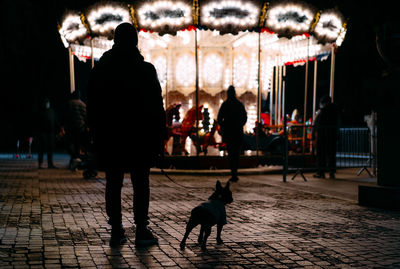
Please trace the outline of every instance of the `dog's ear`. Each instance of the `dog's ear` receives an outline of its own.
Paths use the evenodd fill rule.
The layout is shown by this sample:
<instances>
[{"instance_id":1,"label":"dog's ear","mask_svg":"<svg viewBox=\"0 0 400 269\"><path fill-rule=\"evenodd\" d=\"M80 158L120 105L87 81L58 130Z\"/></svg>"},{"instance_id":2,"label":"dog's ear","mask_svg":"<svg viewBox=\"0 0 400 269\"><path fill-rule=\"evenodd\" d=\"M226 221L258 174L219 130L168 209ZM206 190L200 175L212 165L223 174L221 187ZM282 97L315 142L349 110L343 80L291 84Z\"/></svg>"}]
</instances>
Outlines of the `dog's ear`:
<instances>
[{"instance_id":1,"label":"dog's ear","mask_svg":"<svg viewBox=\"0 0 400 269\"><path fill-rule=\"evenodd\" d=\"M225 188L228 189L229 189L230 185L230 183L229 180L226 184Z\"/></svg>"},{"instance_id":2,"label":"dog's ear","mask_svg":"<svg viewBox=\"0 0 400 269\"><path fill-rule=\"evenodd\" d=\"M221 182L218 180L217 179L216 186L216 190L221 190L222 188Z\"/></svg>"}]
</instances>

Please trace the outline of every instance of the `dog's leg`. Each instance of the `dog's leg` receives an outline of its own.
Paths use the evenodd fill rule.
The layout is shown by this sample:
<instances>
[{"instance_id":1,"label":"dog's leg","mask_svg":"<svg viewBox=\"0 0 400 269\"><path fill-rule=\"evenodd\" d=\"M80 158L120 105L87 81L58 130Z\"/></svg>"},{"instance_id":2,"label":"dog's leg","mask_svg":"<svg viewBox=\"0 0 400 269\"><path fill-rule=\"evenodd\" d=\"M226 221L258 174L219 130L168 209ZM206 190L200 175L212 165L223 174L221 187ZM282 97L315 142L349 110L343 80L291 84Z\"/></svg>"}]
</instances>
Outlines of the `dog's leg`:
<instances>
[{"instance_id":1,"label":"dog's leg","mask_svg":"<svg viewBox=\"0 0 400 269\"><path fill-rule=\"evenodd\" d=\"M198 242L200 245L203 241L204 231L204 226L202 223L200 230L199 236L198 238Z\"/></svg>"},{"instance_id":2,"label":"dog's leg","mask_svg":"<svg viewBox=\"0 0 400 269\"><path fill-rule=\"evenodd\" d=\"M221 238L221 234L223 226L222 224L217 224L217 236L216 241L217 239L217 244L222 244L223 242Z\"/></svg>"},{"instance_id":3,"label":"dog's leg","mask_svg":"<svg viewBox=\"0 0 400 269\"><path fill-rule=\"evenodd\" d=\"M193 228L197 226L198 223L194 222L192 218L190 218L188 223L186 227L186 231L184 236L180 244L180 249L182 250L186 249L185 248L186 241L189 235Z\"/></svg>"},{"instance_id":4,"label":"dog's leg","mask_svg":"<svg viewBox=\"0 0 400 269\"><path fill-rule=\"evenodd\" d=\"M211 226L206 226L204 229L205 234L204 235L203 241L201 247L202 250L205 251L207 250L206 247L207 240L211 233Z\"/></svg>"}]
</instances>

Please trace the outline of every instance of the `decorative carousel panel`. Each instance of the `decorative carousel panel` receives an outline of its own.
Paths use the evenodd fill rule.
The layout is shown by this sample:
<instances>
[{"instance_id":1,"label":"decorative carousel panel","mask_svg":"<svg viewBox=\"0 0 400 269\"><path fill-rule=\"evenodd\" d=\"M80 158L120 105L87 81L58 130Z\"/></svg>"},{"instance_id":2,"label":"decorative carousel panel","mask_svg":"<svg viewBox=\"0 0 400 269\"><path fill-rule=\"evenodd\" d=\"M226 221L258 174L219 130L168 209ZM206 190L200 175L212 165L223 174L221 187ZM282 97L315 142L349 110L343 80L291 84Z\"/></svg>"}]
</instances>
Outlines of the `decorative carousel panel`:
<instances>
[{"instance_id":1,"label":"decorative carousel panel","mask_svg":"<svg viewBox=\"0 0 400 269\"><path fill-rule=\"evenodd\" d=\"M231 33L235 34L241 31L253 29L258 26L260 15L262 8L262 1L256 1L224 0L219 1L212 0L210 1L202 1L200 4L200 24L208 28L218 30L223 34L226 33Z\"/></svg>"},{"instance_id":2,"label":"decorative carousel panel","mask_svg":"<svg viewBox=\"0 0 400 269\"><path fill-rule=\"evenodd\" d=\"M267 13L266 22L266 27L275 32L280 36L289 37L304 33L309 32L316 13L316 9L309 5L305 3L297 1L278 1L271 5Z\"/></svg>"},{"instance_id":3,"label":"decorative carousel panel","mask_svg":"<svg viewBox=\"0 0 400 269\"><path fill-rule=\"evenodd\" d=\"M186 28L193 23L191 1L172 1L160 0L158 1L144 1L138 2L135 6L138 22L138 27L148 30L157 32L161 35L168 33L171 34L175 34L179 30Z\"/></svg>"},{"instance_id":4,"label":"decorative carousel panel","mask_svg":"<svg viewBox=\"0 0 400 269\"><path fill-rule=\"evenodd\" d=\"M262 85L262 89L266 95L272 88L272 83L274 66L274 62L272 58L270 57L263 57L263 60L261 66L261 75Z\"/></svg>"},{"instance_id":5,"label":"decorative carousel panel","mask_svg":"<svg viewBox=\"0 0 400 269\"><path fill-rule=\"evenodd\" d=\"M234 64L233 68L234 72L233 77L234 77L233 82L236 89L236 94L239 96L246 92L247 90L247 84L249 77L249 68L250 70L249 56L246 54L235 54L234 57Z\"/></svg>"},{"instance_id":6,"label":"decorative carousel panel","mask_svg":"<svg viewBox=\"0 0 400 269\"><path fill-rule=\"evenodd\" d=\"M69 12L64 15L64 16L62 20L62 23L59 28L59 32L63 40L64 45L68 48L68 43L73 43L81 41L88 35L88 32L86 28L82 22L80 14L77 12Z\"/></svg>"},{"instance_id":7,"label":"decorative carousel panel","mask_svg":"<svg viewBox=\"0 0 400 269\"><path fill-rule=\"evenodd\" d=\"M252 51L250 55L250 62L249 77L247 83L247 91L254 93L252 94L257 94L258 88L258 69L259 65L258 60L258 54L256 51Z\"/></svg>"},{"instance_id":8,"label":"decorative carousel panel","mask_svg":"<svg viewBox=\"0 0 400 269\"><path fill-rule=\"evenodd\" d=\"M194 52L187 51L184 51L176 53L174 70L175 76L175 90L187 95L195 91L196 72L196 68Z\"/></svg>"},{"instance_id":9,"label":"decorative carousel panel","mask_svg":"<svg viewBox=\"0 0 400 269\"><path fill-rule=\"evenodd\" d=\"M162 53L161 53L153 56L151 60L156 69L159 81L164 93L167 81L167 59L166 54Z\"/></svg>"},{"instance_id":10,"label":"decorative carousel panel","mask_svg":"<svg viewBox=\"0 0 400 269\"><path fill-rule=\"evenodd\" d=\"M224 61L223 56L221 53L217 52L208 52L203 56L202 63L202 69L201 67L204 84L204 85L210 87L214 86L220 87L222 83L224 66Z\"/></svg>"},{"instance_id":11,"label":"decorative carousel panel","mask_svg":"<svg viewBox=\"0 0 400 269\"><path fill-rule=\"evenodd\" d=\"M321 43L330 43L336 41L341 31L344 20L343 16L336 10L327 10L323 11L315 28L314 33L315 35Z\"/></svg>"},{"instance_id":12,"label":"decorative carousel panel","mask_svg":"<svg viewBox=\"0 0 400 269\"><path fill-rule=\"evenodd\" d=\"M105 36L111 39L113 38L114 31L117 26L123 22L127 22L132 23L132 21L128 6L122 4L114 3L108 3L104 4L96 4L89 8L86 16L91 30L94 35Z\"/></svg>"}]
</instances>

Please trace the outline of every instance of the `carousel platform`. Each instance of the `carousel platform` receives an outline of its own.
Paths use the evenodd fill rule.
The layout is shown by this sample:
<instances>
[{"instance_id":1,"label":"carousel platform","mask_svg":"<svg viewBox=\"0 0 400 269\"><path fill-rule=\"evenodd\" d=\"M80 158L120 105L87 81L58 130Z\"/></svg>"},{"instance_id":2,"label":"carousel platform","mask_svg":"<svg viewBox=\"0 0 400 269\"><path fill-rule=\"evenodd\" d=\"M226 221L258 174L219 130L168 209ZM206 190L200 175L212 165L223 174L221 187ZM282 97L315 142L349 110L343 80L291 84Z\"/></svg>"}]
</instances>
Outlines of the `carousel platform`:
<instances>
[{"instance_id":1,"label":"carousel platform","mask_svg":"<svg viewBox=\"0 0 400 269\"><path fill-rule=\"evenodd\" d=\"M188 169L164 169L164 172L170 175L184 175L219 176L230 176L231 173L229 169L192 169L194 170ZM254 175L275 174L281 174L283 170L282 165L273 165L269 166L261 166L253 168L239 168L238 175ZM151 174L163 174L160 168L151 168Z\"/></svg>"},{"instance_id":2,"label":"carousel platform","mask_svg":"<svg viewBox=\"0 0 400 269\"><path fill-rule=\"evenodd\" d=\"M230 171L227 156L206 156L165 156L162 167L167 174L174 175L196 175L219 176L230 176ZM282 160L281 156L275 156L272 158L267 158L259 156L241 156L240 161L240 167L238 171L238 175L248 175L271 174L278 174L282 173ZM151 174L162 174L160 166L157 168L151 168Z\"/></svg>"},{"instance_id":3,"label":"carousel platform","mask_svg":"<svg viewBox=\"0 0 400 269\"><path fill-rule=\"evenodd\" d=\"M203 174L212 175L214 174L219 175L230 174L229 165L227 156L212 156L208 155L190 156L177 156L171 155L169 156L165 156L162 164L151 170L152 173L161 173L161 166L168 174ZM282 172L283 156L279 154L276 155L272 154L264 155L252 155L248 156L244 155L240 156L240 163L239 174L269 174L280 173ZM289 156L289 168L304 166L302 165L309 166L310 162L308 157L304 158L304 156Z\"/></svg>"},{"instance_id":4,"label":"carousel platform","mask_svg":"<svg viewBox=\"0 0 400 269\"><path fill-rule=\"evenodd\" d=\"M169 155L164 157L164 159L161 165L164 169L189 170L214 170L229 169L228 156L206 155L198 155L200 156L192 155L187 156L179 155ZM240 157L240 168L248 169L255 168L262 166L282 165L282 155L267 155L269 156L262 155L257 156L253 155L248 156L244 155Z\"/></svg>"}]
</instances>

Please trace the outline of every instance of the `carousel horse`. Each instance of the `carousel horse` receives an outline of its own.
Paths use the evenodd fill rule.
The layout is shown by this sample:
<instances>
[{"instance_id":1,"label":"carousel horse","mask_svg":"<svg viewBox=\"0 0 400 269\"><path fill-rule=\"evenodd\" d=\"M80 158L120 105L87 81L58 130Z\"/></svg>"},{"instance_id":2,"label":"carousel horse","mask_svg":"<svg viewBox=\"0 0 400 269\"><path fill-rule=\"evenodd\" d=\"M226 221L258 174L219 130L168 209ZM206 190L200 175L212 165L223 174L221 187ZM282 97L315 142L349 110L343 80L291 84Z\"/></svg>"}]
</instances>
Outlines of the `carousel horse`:
<instances>
[{"instance_id":1,"label":"carousel horse","mask_svg":"<svg viewBox=\"0 0 400 269\"><path fill-rule=\"evenodd\" d=\"M196 147L196 150L200 151L201 150L199 144L192 138L195 136L196 132L196 107L192 107L192 108L188 110L182 122L181 129L181 145L183 152L187 155L189 154L185 148L185 144L187 136L188 137L190 137L194 143ZM203 119L202 108L203 110L203 105L198 106L198 118L197 120L199 121Z\"/></svg>"},{"instance_id":2,"label":"carousel horse","mask_svg":"<svg viewBox=\"0 0 400 269\"><path fill-rule=\"evenodd\" d=\"M208 132L203 136L201 140L202 152L204 152L205 156L207 154L208 150L207 151L208 146L212 146L216 148L223 148L225 145L225 143L220 143L216 142L215 138L215 134L216 132L220 133L220 126L215 119L212 127L210 132Z\"/></svg>"}]
</instances>

